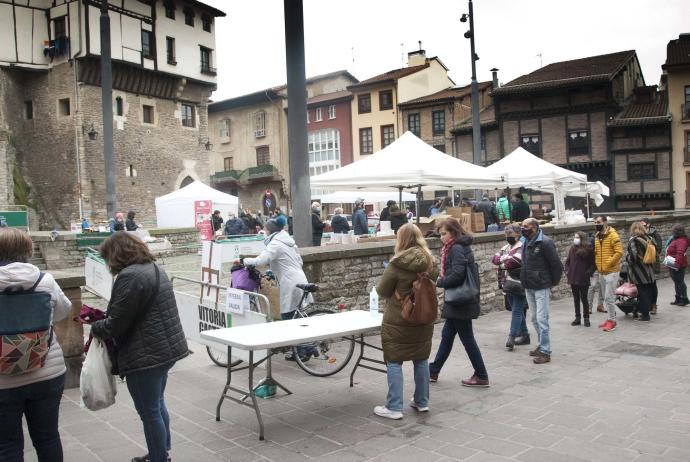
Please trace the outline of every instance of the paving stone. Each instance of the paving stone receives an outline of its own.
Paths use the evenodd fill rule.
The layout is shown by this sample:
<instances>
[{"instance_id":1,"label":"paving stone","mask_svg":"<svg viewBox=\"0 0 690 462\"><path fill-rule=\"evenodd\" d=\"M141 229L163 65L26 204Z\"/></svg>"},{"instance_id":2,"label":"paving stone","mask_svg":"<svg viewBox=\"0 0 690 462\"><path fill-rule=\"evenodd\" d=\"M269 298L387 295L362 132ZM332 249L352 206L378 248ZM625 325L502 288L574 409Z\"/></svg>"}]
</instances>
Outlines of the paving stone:
<instances>
[{"instance_id":1,"label":"paving stone","mask_svg":"<svg viewBox=\"0 0 690 462\"><path fill-rule=\"evenodd\" d=\"M485 437L473 441L466 444L466 446L486 452L497 455L511 457L525 451L529 447L524 445L506 440L490 437Z\"/></svg>"},{"instance_id":2,"label":"paving stone","mask_svg":"<svg viewBox=\"0 0 690 462\"><path fill-rule=\"evenodd\" d=\"M572 456L550 450L539 448L532 448L516 457L519 460L525 462L588 462L588 459Z\"/></svg>"}]
</instances>

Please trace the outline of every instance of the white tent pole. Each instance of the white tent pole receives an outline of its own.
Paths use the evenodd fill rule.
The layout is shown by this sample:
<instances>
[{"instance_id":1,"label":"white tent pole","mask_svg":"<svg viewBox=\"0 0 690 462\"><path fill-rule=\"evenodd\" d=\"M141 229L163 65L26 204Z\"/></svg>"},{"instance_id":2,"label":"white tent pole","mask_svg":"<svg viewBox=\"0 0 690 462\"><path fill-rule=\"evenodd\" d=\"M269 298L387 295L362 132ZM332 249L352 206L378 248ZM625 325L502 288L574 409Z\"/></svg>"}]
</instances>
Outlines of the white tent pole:
<instances>
[{"instance_id":1,"label":"white tent pole","mask_svg":"<svg viewBox=\"0 0 690 462\"><path fill-rule=\"evenodd\" d=\"M422 193L421 190L421 183L418 187L415 202L416 203L415 208L416 222L418 226L420 223L420 214L421 216L420 209L420 197Z\"/></svg>"},{"instance_id":2,"label":"white tent pole","mask_svg":"<svg viewBox=\"0 0 690 462\"><path fill-rule=\"evenodd\" d=\"M590 208L590 194L588 191L586 194L586 199L585 197L586 202L587 220L591 219L590 218L591 213Z\"/></svg>"},{"instance_id":3,"label":"white tent pole","mask_svg":"<svg viewBox=\"0 0 690 462\"><path fill-rule=\"evenodd\" d=\"M455 201L454 192L454 188L451 188L450 191L451 191L452 207L455 207Z\"/></svg>"},{"instance_id":4,"label":"white tent pole","mask_svg":"<svg viewBox=\"0 0 690 462\"><path fill-rule=\"evenodd\" d=\"M403 207L402 202L402 197L403 187L401 186L398 187L399 193L399 198L398 205L402 212Z\"/></svg>"}]
</instances>

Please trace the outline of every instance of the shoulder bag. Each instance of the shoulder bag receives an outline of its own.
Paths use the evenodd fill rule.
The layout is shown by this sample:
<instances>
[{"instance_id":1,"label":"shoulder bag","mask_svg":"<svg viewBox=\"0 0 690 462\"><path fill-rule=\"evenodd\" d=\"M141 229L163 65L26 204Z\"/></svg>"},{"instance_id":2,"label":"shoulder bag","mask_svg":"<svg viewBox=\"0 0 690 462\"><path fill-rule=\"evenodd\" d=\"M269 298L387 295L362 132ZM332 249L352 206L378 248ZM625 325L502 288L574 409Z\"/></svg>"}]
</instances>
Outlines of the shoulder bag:
<instances>
[{"instance_id":1,"label":"shoulder bag","mask_svg":"<svg viewBox=\"0 0 690 462\"><path fill-rule=\"evenodd\" d=\"M480 291L479 274L478 266L476 262L472 262L467 265L466 277L460 286L447 289L444 292L444 301L459 304L479 301L478 300Z\"/></svg>"}]
</instances>

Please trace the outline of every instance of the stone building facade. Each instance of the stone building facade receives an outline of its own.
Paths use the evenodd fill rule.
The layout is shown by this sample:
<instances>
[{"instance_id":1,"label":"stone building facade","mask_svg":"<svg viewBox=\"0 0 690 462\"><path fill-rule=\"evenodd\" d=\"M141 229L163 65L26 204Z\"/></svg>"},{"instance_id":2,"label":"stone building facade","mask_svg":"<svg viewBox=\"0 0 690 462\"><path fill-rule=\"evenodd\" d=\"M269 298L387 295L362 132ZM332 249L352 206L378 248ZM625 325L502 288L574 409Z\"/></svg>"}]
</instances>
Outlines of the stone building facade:
<instances>
[{"instance_id":1,"label":"stone building facade","mask_svg":"<svg viewBox=\"0 0 690 462\"><path fill-rule=\"evenodd\" d=\"M99 7L72 0L25 6L0 1L0 11L8 10L16 18L35 16L46 18L49 26L45 38L18 20L10 25L16 32L16 54L0 52L0 129L6 130L16 157L19 173L30 189L28 200L37 207L40 227L44 229L70 229L70 223L85 218L97 223L107 221L102 136L103 132L98 33ZM214 18L225 14L200 2L155 2L149 5L131 0L110 1L113 88L112 99L117 206L120 211L136 210L138 221L147 226L155 224L155 197L166 194L195 179L207 180L209 173L207 102L215 86L215 70L209 61L215 44ZM175 37L180 40L197 37L196 42L203 45L190 56L180 47L174 49ZM40 44L48 38L44 53L22 57L19 50ZM201 53L201 67L197 59Z\"/></svg>"}]
</instances>

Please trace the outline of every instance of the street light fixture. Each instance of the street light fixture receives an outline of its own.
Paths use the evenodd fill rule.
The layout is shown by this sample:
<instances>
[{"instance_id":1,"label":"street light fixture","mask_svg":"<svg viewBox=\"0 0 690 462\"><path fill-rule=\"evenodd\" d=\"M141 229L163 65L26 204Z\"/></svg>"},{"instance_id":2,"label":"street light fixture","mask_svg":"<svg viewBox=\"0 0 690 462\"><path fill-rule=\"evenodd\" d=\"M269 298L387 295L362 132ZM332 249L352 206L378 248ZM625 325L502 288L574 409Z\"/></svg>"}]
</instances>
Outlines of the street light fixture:
<instances>
[{"instance_id":1,"label":"street light fixture","mask_svg":"<svg viewBox=\"0 0 690 462\"><path fill-rule=\"evenodd\" d=\"M469 29L464 35L465 38L470 40L471 48L471 68L472 72L471 79L471 93L472 121L473 163L477 165L481 165L481 138L480 127L479 106L478 87L476 75L476 62L480 58L475 52L475 44L474 25L473 4L472 0L468 0L468 13L463 13L460 18L460 22L464 23L469 21ZM481 191L476 189L475 194L477 200L481 200Z\"/></svg>"}]
</instances>

